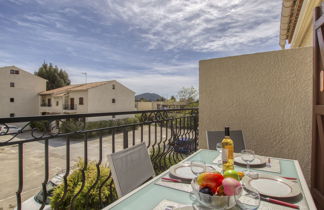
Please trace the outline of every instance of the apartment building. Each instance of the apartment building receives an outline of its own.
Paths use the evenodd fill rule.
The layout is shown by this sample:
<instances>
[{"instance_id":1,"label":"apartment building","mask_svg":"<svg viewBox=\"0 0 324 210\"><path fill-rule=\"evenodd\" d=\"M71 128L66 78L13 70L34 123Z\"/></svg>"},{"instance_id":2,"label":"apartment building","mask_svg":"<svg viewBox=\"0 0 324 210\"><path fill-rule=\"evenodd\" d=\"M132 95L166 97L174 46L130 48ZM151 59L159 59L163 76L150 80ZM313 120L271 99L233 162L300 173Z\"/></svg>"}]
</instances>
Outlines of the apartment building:
<instances>
[{"instance_id":1,"label":"apartment building","mask_svg":"<svg viewBox=\"0 0 324 210\"><path fill-rule=\"evenodd\" d=\"M40 97L39 111L41 115L54 114L76 114L91 113L110 112L135 111L135 92L115 80L108 81L71 85L39 93ZM100 120L95 118L91 118L91 120ZM113 117L107 117L104 119L110 119ZM123 117L131 117L129 116L120 116Z\"/></svg>"},{"instance_id":2,"label":"apartment building","mask_svg":"<svg viewBox=\"0 0 324 210\"><path fill-rule=\"evenodd\" d=\"M39 103L39 93L46 90L46 80L42 78L28 72L15 66L6 66L4 67L0 67L0 118L11 117L18 117L38 115Z\"/></svg>"},{"instance_id":3,"label":"apartment building","mask_svg":"<svg viewBox=\"0 0 324 210\"><path fill-rule=\"evenodd\" d=\"M164 101L153 101L151 102L139 101L135 103L135 106L138 111L148 110L152 110L169 109L178 109L185 108L185 107L187 104L187 102L182 102Z\"/></svg>"}]
</instances>

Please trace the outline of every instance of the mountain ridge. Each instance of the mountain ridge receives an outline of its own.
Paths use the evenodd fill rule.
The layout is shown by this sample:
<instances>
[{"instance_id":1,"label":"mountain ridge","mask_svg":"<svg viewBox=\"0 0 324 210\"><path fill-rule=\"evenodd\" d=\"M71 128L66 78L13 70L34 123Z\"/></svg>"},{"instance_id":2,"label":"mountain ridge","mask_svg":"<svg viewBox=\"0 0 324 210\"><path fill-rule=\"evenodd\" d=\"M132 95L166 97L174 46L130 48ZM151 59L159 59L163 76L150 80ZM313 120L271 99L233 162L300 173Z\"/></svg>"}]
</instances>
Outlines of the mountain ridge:
<instances>
[{"instance_id":1,"label":"mountain ridge","mask_svg":"<svg viewBox=\"0 0 324 210\"><path fill-rule=\"evenodd\" d=\"M157 100L162 98L163 97L158 94L154 93L143 93L135 96L135 100L138 101L142 99L149 101L157 101Z\"/></svg>"}]
</instances>

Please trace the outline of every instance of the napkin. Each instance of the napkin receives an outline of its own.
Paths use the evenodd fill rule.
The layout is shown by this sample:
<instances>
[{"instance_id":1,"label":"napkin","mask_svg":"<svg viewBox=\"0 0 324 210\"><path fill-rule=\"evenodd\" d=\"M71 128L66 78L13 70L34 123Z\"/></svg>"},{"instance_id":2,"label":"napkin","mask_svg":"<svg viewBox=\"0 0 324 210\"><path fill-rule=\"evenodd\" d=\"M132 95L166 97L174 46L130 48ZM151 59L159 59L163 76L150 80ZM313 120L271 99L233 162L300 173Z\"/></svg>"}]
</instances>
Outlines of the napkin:
<instances>
[{"instance_id":1,"label":"napkin","mask_svg":"<svg viewBox=\"0 0 324 210\"><path fill-rule=\"evenodd\" d=\"M271 162L271 166L269 167L270 166L258 167L254 167L250 169L252 169L265 171L269 172L280 173L281 171L280 164L280 160L272 158L270 158ZM213 163L217 163L220 159L221 161L221 155L218 155L217 158L212 161ZM234 155L236 155L235 153Z\"/></svg>"},{"instance_id":2,"label":"napkin","mask_svg":"<svg viewBox=\"0 0 324 210\"><path fill-rule=\"evenodd\" d=\"M187 206L188 205L183 204L168 200L163 200L154 208L152 209L155 210L164 210L169 208L172 209L172 208L175 209ZM192 206L191 209L193 209Z\"/></svg>"},{"instance_id":3,"label":"napkin","mask_svg":"<svg viewBox=\"0 0 324 210\"><path fill-rule=\"evenodd\" d=\"M192 189L191 184L187 183L180 183L165 181L161 179L160 179L154 184L160 185L162 186L171 188L186 192L188 192L188 193L192 191ZM169 178L170 178L167 174L166 176L163 176Z\"/></svg>"}]
</instances>

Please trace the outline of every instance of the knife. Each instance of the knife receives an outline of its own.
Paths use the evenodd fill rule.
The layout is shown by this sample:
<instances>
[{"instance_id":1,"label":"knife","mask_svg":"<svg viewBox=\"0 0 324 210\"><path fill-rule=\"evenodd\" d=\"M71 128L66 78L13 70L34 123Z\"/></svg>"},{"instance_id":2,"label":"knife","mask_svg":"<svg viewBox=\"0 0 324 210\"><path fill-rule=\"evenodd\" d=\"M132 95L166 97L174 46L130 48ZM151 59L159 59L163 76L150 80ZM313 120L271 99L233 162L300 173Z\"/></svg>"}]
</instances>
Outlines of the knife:
<instances>
[{"instance_id":1,"label":"knife","mask_svg":"<svg viewBox=\"0 0 324 210\"><path fill-rule=\"evenodd\" d=\"M292 180L297 181L299 179L292 177L281 177L288 180Z\"/></svg>"},{"instance_id":2,"label":"knife","mask_svg":"<svg viewBox=\"0 0 324 210\"><path fill-rule=\"evenodd\" d=\"M182 181L178 179L169 178L165 177L160 178L165 181L175 182L180 183L182 183Z\"/></svg>"},{"instance_id":3,"label":"knife","mask_svg":"<svg viewBox=\"0 0 324 210\"><path fill-rule=\"evenodd\" d=\"M273 203L284 206L290 207L295 209L299 209L299 206L297 205L286 202L279 200L274 199L272 198L261 196L260 195L261 199L262 200Z\"/></svg>"}]
</instances>

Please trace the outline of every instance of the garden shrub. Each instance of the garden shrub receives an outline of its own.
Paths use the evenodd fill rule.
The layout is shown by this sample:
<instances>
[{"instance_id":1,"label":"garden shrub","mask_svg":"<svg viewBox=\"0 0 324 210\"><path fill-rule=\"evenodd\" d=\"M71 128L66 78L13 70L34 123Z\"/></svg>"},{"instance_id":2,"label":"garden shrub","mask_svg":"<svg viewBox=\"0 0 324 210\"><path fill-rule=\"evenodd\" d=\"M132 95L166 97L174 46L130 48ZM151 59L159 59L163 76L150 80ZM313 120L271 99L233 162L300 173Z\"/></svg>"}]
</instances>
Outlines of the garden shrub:
<instances>
[{"instance_id":1,"label":"garden shrub","mask_svg":"<svg viewBox=\"0 0 324 210\"><path fill-rule=\"evenodd\" d=\"M113 183L111 188L109 183L113 182L111 178L103 185L101 193L102 202L103 206L100 206L99 199L99 188L106 178L108 177L110 170L107 166L100 166L100 177L98 182L95 187L94 187L87 196L88 189L94 184L97 177L97 170L95 161L89 161L85 173L86 181L83 189L79 195L76 198L74 202L74 209L82 210L85 209L100 209L108 205L118 198ZM82 174L80 170L84 166L84 162L80 159L76 166L77 169L72 172L68 177L67 183L68 183L67 193L62 203L59 202L63 195L64 189L64 183L60 184L59 186L54 189L53 195L51 198L51 209L67 209L70 207L73 196L80 190L82 183ZM85 208L86 199L88 199L87 208Z\"/></svg>"},{"instance_id":2,"label":"garden shrub","mask_svg":"<svg viewBox=\"0 0 324 210\"><path fill-rule=\"evenodd\" d=\"M49 122L46 120L42 120L40 121L32 121L30 124L30 126L31 128L41 132L49 131Z\"/></svg>"},{"instance_id":3,"label":"garden shrub","mask_svg":"<svg viewBox=\"0 0 324 210\"><path fill-rule=\"evenodd\" d=\"M133 124L135 124L139 123L139 122L138 118L124 118L126 119L106 120L90 122L86 122L86 123L85 127L82 122L73 120L68 121L64 121L60 126L60 130L62 133L66 133L75 132L75 134L71 135L72 140L73 139L79 139L84 137L83 133L82 135L76 132L79 131L83 129L88 130L93 130L101 128L107 128L120 126L127 125L131 125L129 126L115 129L115 133L119 133L125 130L128 131L132 130L134 128ZM108 129L106 130L89 132L87 137L97 137L101 134L104 135L108 135L112 133L112 129ZM135 126L135 130L137 127L139 126Z\"/></svg>"},{"instance_id":4,"label":"garden shrub","mask_svg":"<svg viewBox=\"0 0 324 210\"><path fill-rule=\"evenodd\" d=\"M98 182L87 196L87 192L94 183L97 178L97 170L95 161L89 161L86 169L85 174L86 179L84 187L80 194L77 196L74 202L74 209L83 210L101 209L119 198L117 194L113 182L111 185L112 177L103 185L101 193L102 202L102 206L100 206L99 199L99 188L104 181L109 175L110 171L109 167L105 166L100 166L100 177ZM54 189L50 204L52 209L57 209L62 210L70 208L72 197L80 190L82 183L82 174L80 170L84 167L84 162L80 159L74 168L76 168L68 177L67 182L68 184L66 196L61 204L60 201L63 195L64 191L64 183L60 184L59 186ZM173 152L169 153L163 155L161 159L156 158L155 153L154 157L151 150L151 159L156 175L158 175L187 157L187 155L179 155ZM87 207L85 209L86 200L88 198Z\"/></svg>"}]
</instances>

